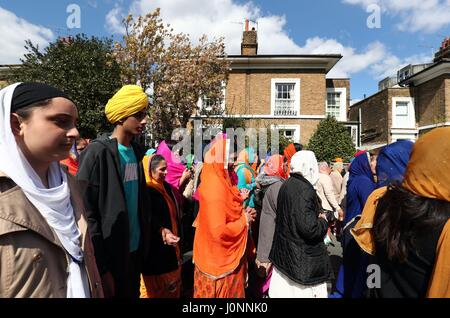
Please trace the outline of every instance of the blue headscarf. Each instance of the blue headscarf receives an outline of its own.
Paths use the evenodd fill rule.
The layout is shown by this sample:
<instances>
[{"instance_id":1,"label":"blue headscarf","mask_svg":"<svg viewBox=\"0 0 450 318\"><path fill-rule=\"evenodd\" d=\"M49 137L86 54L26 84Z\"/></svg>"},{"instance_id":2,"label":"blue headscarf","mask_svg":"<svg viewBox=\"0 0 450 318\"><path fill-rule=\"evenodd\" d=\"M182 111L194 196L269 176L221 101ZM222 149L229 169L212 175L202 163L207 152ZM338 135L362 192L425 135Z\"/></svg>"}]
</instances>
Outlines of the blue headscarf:
<instances>
[{"instance_id":1,"label":"blue headscarf","mask_svg":"<svg viewBox=\"0 0 450 318\"><path fill-rule=\"evenodd\" d=\"M368 197L375 189L375 183L373 179L368 153L366 152L359 155L352 161L349 172L350 173L347 188L347 208L346 210L344 224L346 224L362 212L366 201Z\"/></svg>"},{"instance_id":2,"label":"blue headscarf","mask_svg":"<svg viewBox=\"0 0 450 318\"><path fill-rule=\"evenodd\" d=\"M392 184L399 184L402 182L404 173L409 160L413 145L413 142L409 141L398 141L382 148L378 156L377 160L377 164L376 171L378 180L376 187L378 188Z\"/></svg>"},{"instance_id":3,"label":"blue headscarf","mask_svg":"<svg viewBox=\"0 0 450 318\"><path fill-rule=\"evenodd\" d=\"M347 190L347 207L344 222L344 229L341 242L343 249L343 262L340 268L336 282L336 291L329 297L334 298L346 297L351 298L362 298L367 287L366 286L366 279L367 275L366 271L368 263L368 255L363 253L351 235L350 230L356 222L355 217L361 214L368 197L375 189L375 183L373 179L368 153L364 152L355 157L350 166L350 175Z\"/></svg>"}]
</instances>

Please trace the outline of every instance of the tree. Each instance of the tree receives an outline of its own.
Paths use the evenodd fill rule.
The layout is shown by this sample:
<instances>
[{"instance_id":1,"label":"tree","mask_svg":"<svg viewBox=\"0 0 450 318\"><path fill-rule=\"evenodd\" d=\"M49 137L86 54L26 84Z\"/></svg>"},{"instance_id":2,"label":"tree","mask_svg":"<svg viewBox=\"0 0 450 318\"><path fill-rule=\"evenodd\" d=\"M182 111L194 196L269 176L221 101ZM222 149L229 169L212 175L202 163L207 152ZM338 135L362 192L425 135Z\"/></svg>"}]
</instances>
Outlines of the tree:
<instances>
[{"instance_id":1,"label":"tree","mask_svg":"<svg viewBox=\"0 0 450 318\"><path fill-rule=\"evenodd\" d=\"M93 37L89 38L83 34L79 34L74 37L59 39L52 43L42 52L30 40L26 41L27 52L21 60L23 64L20 68L13 69L10 80L14 82L32 81L45 83L57 87L68 94L78 107L79 117L78 128L82 136L88 138L95 138L99 132L110 131L112 127L107 121L104 111L105 104L121 86L120 73L120 68L112 55L112 40Z\"/></svg>"},{"instance_id":2,"label":"tree","mask_svg":"<svg viewBox=\"0 0 450 318\"><path fill-rule=\"evenodd\" d=\"M333 117L330 116L320 122L315 132L311 138L308 145L308 149L314 152L318 161L325 161L330 162L337 157L343 158L348 162L355 152L355 148L350 134L344 125L340 123Z\"/></svg>"},{"instance_id":3,"label":"tree","mask_svg":"<svg viewBox=\"0 0 450 318\"><path fill-rule=\"evenodd\" d=\"M131 14L123 21L126 32L122 43L115 43L115 55L122 69L122 78L131 83L140 83L144 89L151 91L151 103L150 112L151 120L150 131L154 139L158 140L170 138L172 131L176 128L185 128L193 115L199 111L197 104L199 99L203 98L208 101L209 110L205 114L217 114L223 97L223 86L227 79L230 62L225 59L225 48L222 38L209 42L206 36L200 37L198 45L193 45L189 37L184 34L172 34L173 30L164 25L159 15L161 11L157 9L143 17L134 18Z\"/></svg>"},{"instance_id":4,"label":"tree","mask_svg":"<svg viewBox=\"0 0 450 318\"><path fill-rule=\"evenodd\" d=\"M114 56L121 67L121 78L124 84L135 84L139 83L145 91L152 88L152 83L157 82L158 70L158 65L162 65L162 59L165 52L165 47L164 42L170 34L171 31L164 25L160 16L159 8L143 17L139 15L136 19L132 15L128 15L122 22L125 28L125 35L123 38L123 43L115 42L114 47Z\"/></svg>"}]
</instances>

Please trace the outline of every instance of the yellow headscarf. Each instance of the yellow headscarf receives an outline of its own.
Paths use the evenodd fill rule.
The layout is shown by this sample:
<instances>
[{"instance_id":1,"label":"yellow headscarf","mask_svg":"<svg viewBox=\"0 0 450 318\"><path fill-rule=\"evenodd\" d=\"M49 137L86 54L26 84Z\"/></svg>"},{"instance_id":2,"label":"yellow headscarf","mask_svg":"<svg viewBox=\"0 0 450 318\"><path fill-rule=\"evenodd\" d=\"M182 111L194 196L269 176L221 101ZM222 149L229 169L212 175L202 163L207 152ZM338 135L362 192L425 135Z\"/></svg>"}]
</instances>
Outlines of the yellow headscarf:
<instances>
[{"instance_id":1,"label":"yellow headscarf","mask_svg":"<svg viewBox=\"0 0 450 318\"><path fill-rule=\"evenodd\" d=\"M138 112L144 109L148 106L148 97L141 87L137 85L125 85L109 100L105 108L105 113L107 118L109 122L113 124Z\"/></svg>"},{"instance_id":2,"label":"yellow headscarf","mask_svg":"<svg viewBox=\"0 0 450 318\"><path fill-rule=\"evenodd\" d=\"M420 196L434 199L438 199L450 202L450 175L448 172L450 168L450 126L443 128L437 128L418 139L413 148L410 159L405 174L403 183L403 187L415 194Z\"/></svg>"}]
</instances>

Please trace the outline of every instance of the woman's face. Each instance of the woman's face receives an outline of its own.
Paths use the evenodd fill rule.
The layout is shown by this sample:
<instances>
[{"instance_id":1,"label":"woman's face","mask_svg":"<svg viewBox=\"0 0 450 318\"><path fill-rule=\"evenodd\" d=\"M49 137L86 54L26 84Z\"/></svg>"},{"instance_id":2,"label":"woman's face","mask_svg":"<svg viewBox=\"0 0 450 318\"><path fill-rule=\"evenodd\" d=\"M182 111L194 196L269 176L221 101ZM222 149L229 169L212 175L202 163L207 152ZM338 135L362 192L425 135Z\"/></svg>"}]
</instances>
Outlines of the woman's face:
<instances>
[{"instance_id":1,"label":"woman's face","mask_svg":"<svg viewBox=\"0 0 450 318\"><path fill-rule=\"evenodd\" d=\"M167 164L165 160L162 160L154 170L152 170L152 176L155 180L159 182L163 182L164 181L167 174Z\"/></svg>"},{"instance_id":2,"label":"woman's face","mask_svg":"<svg viewBox=\"0 0 450 318\"><path fill-rule=\"evenodd\" d=\"M371 156L370 165L372 173L373 174L375 175L376 173L377 157L377 155L373 155Z\"/></svg>"},{"instance_id":3,"label":"woman's face","mask_svg":"<svg viewBox=\"0 0 450 318\"><path fill-rule=\"evenodd\" d=\"M26 120L15 114L11 116L16 116L18 122L16 127L12 125L16 140L18 145L28 160L38 163L49 163L62 160L68 157L71 148L79 134L76 126L78 118L78 112L76 107L73 102L65 98L58 97L52 99L49 105L32 108L33 109L30 115Z\"/></svg>"}]
</instances>

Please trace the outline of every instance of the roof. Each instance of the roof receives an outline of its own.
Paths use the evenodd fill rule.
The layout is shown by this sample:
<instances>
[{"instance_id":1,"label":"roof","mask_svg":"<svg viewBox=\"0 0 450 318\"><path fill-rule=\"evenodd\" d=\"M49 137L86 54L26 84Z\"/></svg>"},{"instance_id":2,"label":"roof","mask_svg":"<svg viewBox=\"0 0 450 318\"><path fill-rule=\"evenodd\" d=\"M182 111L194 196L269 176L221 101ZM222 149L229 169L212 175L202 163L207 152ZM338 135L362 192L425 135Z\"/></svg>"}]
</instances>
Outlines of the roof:
<instances>
[{"instance_id":1,"label":"roof","mask_svg":"<svg viewBox=\"0 0 450 318\"><path fill-rule=\"evenodd\" d=\"M444 74L450 74L450 59L444 58L421 71L404 80L403 80L398 83L402 86L408 85L411 86L411 85L416 86L438 77Z\"/></svg>"},{"instance_id":2,"label":"roof","mask_svg":"<svg viewBox=\"0 0 450 318\"><path fill-rule=\"evenodd\" d=\"M330 54L328 55L256 55L252 56L234 55L228 55L226 58L231 61L231 70L246 69L307 69L324 70L327 74L343 56L339 54Z\"/></svg>"}]
</instances>

